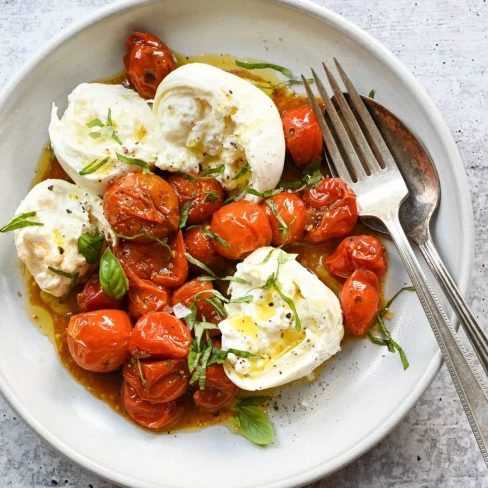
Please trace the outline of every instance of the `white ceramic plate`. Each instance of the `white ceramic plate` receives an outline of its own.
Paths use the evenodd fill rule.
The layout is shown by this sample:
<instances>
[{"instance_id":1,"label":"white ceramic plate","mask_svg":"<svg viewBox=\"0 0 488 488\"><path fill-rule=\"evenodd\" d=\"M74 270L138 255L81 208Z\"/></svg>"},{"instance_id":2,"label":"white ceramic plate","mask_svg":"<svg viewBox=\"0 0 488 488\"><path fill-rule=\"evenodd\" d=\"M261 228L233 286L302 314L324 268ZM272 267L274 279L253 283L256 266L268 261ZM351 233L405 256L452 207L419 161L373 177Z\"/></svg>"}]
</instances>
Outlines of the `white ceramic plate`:
<instances>
[{"instance_id":1,"label":"white ceramic plate","mask_svg":"<svg viewBox=\"0 0 488 488\"><path fill-rule=\"evenodd\" d=\"M415 295L409 294L398 301L394 320L390 324L395 338L405 349L412 366L404 373L398 357L365 340L349 344L323 372L320 383L296 385L282 392L279 411L271 411L277 439L275 445L260 449L221 426L196 432L157 436L136 428L78 385L60 363L50 342L36 329L16 291L23 289L12 236L0 236L0 308L3 314L0 329L0 389L13 408L50 444L89 470L115 482L132 487L223 487L230 488L299 486L330 473L367 451L396 425L429 385L442 363L437 345ZM472 260L473 238L470 200L463 167L451 135L426 93L391 53L357 27L336 14L305 0L166 0L151 2L140 0L113 4L64 32L40 51L8 85L0 98L0 180L3 184L0 199L0 221L8 221L28 189L42 145L46 142L52 101L64 109L67 95L79 83L121 72L125 37L133 29L147 30L161 37L171 48L186 54L229 53L239 58L261 58L303 73L336 55L364 94L374 88L378 99L400 115L420 136L438 166L444 196L435 228L435 239L462 291L466 290ZM388 296L409 280L390 245L390 272L387 286Z\"/></svg>"}]
</instances>

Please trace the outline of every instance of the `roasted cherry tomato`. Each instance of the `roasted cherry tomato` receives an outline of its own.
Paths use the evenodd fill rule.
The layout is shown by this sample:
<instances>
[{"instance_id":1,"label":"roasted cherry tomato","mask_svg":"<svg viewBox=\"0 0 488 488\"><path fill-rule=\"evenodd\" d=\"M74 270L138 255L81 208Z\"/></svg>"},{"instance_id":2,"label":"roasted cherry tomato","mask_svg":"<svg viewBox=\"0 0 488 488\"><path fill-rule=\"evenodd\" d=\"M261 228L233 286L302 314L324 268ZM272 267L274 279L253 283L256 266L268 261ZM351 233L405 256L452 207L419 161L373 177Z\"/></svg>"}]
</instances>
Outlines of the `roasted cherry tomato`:
<instances>
[{"instance_id":1,"label":"roasted cherry tomato","mask_svg":"<svg viewBox=\"0 0 488 488\"><path fill-rule=\"evenodd\" d=\"M168 290L148 280L141 279L134 275L130 281L128 295L129 303L128 307L130 315L133 320L137 320L142 316L151 312L164 311L169 308L170 294Z\"/></svg>"},{"instance_id":2,"label":"roasted cherry tomato","mask_svg":"<svg viewBox=\"0 0 488 488\"><path fill-rule=\"evenodd\" d=\"M171 251L167 247L155 242L147 244L145 243L138 243L126 240L121 244L116 247L114 251L116 256L120 261L128 277L133 280L135 275L144 280L150 280L161 286L170 288L182 285L185 281L188 275L188 262L185 255L185 245L181 231L168 238L167 243Z\"/></svg>"},{"instance_id":3,"label":"roasted cherry tomato","mask_svg":"<svg viewBox=\"0 0 488 488\"><path fill-rule=\"evenodd\" d=\"M145 360L141 361L133 360L126 362L123 369L123 375L125 379L137 392L142 400L158 403L168 402L176 399L185 393L188 387L190 378L188 370L188 363L186 359L172 360L172 359L160 361Z\"/></svg>"},{"instance_id":4,"label":"roasted cherry tomato","mask_svg":"<svg viewBox=\"0 0 488 488\"><path fill-rule=\"evenodd\" d=\"M216 241L214 245L218 253L227 259L236 260L242 259L258 248L270 245L273 235L270 223L265 210L258 204L247 201L237 201L224 206L217 212L213 216L211 222L211 230L225 241L229 246L228 248Z\"/></svg>"},{"instance_id":5,"label":"roasted cherry tomato","mask_svg":"<svg viewBox=\"0 0 488 488\"><path fill-rule=\"evenodd\" d=\"M222 187L218 181L213 178L198 178L198 175L187 175L191 180L179 175L173 175L168 178L168 182L173 186L179 201L180 207L183 207L186 203L191 201L188 211L187 224L192 225L201 224L209 221L214 213L222 207L223 203L224 195Z\"/></svg>"},{"instance_id":6,"label":"roasted cherry tomato","mask_svg":"<svg viewBox=\"0 0 488 488\"><path fill-rule=\"evenodd\" d=\"M176 63L172 53L166 45L158 38L148 33L134 32L127 37L126 46L127 52L123 59L127 72L129 80L141 97L149 99L154 98L157 88L163 79L172 71L176 68Z\"/></svg>"},{"instance_id":7,"label":"roasted cherry tomato","mask_svg":"<svg viewBox=\"0 0 488 488\"><path fill-rule=\"evenodd\" d=\"M205 321L213 323L217 325L224 317L220 317L220 316L215 308L212 304L205 301L206 298L212 298L214 294L208 293L203 293L209 290L213 290L213 286L211 282L195 279L186 283L175 292L172 298L172 305L173 307L179 303L188 308L194 300L195 302L195 297L198 293L202 293L196 298L197 314L197 320L202 321L205 317ZM220 330L209 330L210 334L213 336L220 334Z\"/></svg>"},{"instance_id":8,"label":"roasted cherry tomato","mask_svg":"<svg viewBox=\"0 0 488 488\"><path fill-rule=\"evenodd\" d=\"M147 175L143 173L130 173L115 181L107 190L104 196L103 206L106 219L116 232L125 236L132 237L142 234L150 234L163 240L169 233L178 229L180 215L178 199L171 185L157 175ZM138 237L139 242L151 242L147 237Z\"/></svg>"},{"instance_id":9,"label":"roasted cherry tomato","mask_svg":"<svg viewBox=\"0 0 488 488\"><path fill-rule=\"evenodd\" d=\"M113 299L103 291L99 279L98 273L94 273L87 282L82 292L78 293L77 300L78 305L81 312L85 312L103 309L120 309L124 308L124 297L120 299Z\"/></svg>"},{"instance_id":10,"label":"roasted cherry tomato","mask_svg":"<svg viewBox=\"0 0 488 488\"><path fill-rule=\"evenodd\" d=\"M132 386L125 380L122 391L122 398L124 406L129 416L137 423L147 428L153 429L157 429L170 426L179 420L183 412L184 407L180 400L175 400L162 403L155 403L143 400Z\"/></svg>"},{"instance_id":11,"label":"roasted cherry tomato","mask_svg":"<svg viewBox=\"0 0 488 488\"><path fill-rule=\"evenodd\" d=\"M297 195L283 192L279 194L271 197L267 201L263 203L263 207L268 215L273 234L272 244L275 246L288 245L301 239L303 235L306 222L306 208L304 203ZM287 226L285 228L274 213L276 212Z\"/></svg>"},{"instance_id":12,"label":"roasted cherry tomato","mask_svg":"<svg viewBox=\"0 0 488 488\"><path fill-rule=\"evenodd\" d=\"M333 253L326 258L325 263L330 272L338 276L347 277L355 270L361 268L367 269L375 273L378 277L382 277L386 273L387 265L385 250L382 245L376 238L366 235L359 236L353 236L345 238L339 245Z\"/></svg>"},{"instance_id":13,"label":"roasted cherry tomato","mask_svg":"<svg viewBox=\"0 0 488 488\"><path fill-rule=\"evenodd\" d=\"M237 391L237 386L227 377L222 364L211 364L206 371L206 377L205 388L202 390L197 390L194 394L193 398L196 405L208 411L215 411L221 408L230 402L234 397Z\"/></svg>"},{"instance_id":14,"label":"roasted cherry tomato","mask_svg":"<svg viewBox=\"0 0 488 488\"><path fill-rule=\"evenodd\" d=\"M184 240L187 252L194 258L211 268L219 259L219 255L214 245L214 240L203 232L201 227L194 227L184 232ZM197 273L201 273L202 269L190 263L189 263L190 268Z\"/></svg>"},{"instance_id":15,"label":"roasted cherry tomato","mask_svg":"<svg viewBox=\"0 0 488 488\"><path fill-rule=\"evenodd\" d=\"M303 197L307 210L307 220L305 240L312 243L318 243L326 241L332 238L342 237L351 232L357 221L358 216L357 212L356 197L352 191L344 181L338 178L323 178L316 187L305 190Z\"/></svg>"},{"instance_id":16,"label":"roasted cherry tomato","mask_svg":"<svg viewBox=\"0 0 488 488\"><path fill-rule=\"evenodd\" d=\"M312 109L308 104L303 106L290 109L282 114L282 120L286 144L286 148L292 157L296 165L300 167L309 163L322 157L322 150L323 140L320 128Z\"/></svg>"},{"instance_id":17,"label":"roasted cherry tomato","mask_svg":"<svg viewBox=\"0 0 488 488\"><path fill-rule=\"evenodd\" d=\"M358 269L351 274L344 284L340 296L340 301L342 310L344 315L345 327L348 331L355 335L361 335L365 334L373 323L377 315L380 296L378 278L373 272L365 269Z\"/></svg>"},{"instance_id":18,"label":"roasted cherry tomato","mask_svg":"<svg viewBox=\"0 0 488 488\"><path fill-rule=\"evenodd\" d=\"M132 332L129 344L129 350L133 357L141 359L150 357L154 359L175 359L186 358L188 355L192 338L189 330L185 324L177 318L165 312L154 312L141 317L137 322Z\"/></svg>"},{"instance_id":19,"label":"roasted cherry tomato","mask_svg":"<svg viewBox=\"0 0 488 488\"><path fill-rule=\"evenodd\" d=\"M109 372L118 369L127 359L129 355L129 342L132 330L132 323L126 311L108 309L94 311L73 315L70 319L66 333L68 348L75 362L84 369L94 372Z\"/></svg>"}]
</instances>

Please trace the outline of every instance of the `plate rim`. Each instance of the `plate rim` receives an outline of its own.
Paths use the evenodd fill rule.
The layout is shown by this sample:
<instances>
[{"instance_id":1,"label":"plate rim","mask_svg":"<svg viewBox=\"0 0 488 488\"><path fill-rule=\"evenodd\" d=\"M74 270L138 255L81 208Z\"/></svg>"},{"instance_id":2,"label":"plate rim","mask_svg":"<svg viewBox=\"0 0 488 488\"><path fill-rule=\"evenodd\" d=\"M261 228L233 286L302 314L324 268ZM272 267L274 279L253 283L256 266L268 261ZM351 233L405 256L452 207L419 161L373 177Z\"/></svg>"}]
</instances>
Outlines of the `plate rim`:
<instances>
[{"instance_id":1,"label":"plate rim","mask_svg":"<svg viewBox=\"0 0 488 488\"><path fill-rule=\"evenodd\" d=\"M264 2L285 6L312 16L332 26L373 54L404 82L405 88L414 93L423 106L430 119L435 123L443 144L451 155L453 162L452 169L460 189L460 210L464 223L465 238L461 253L466 264L461 270L458 285L464 296L468 287L474 260L474 222L471 197L464 165L452 135L446 122L426 90L407 67L383 44L356 24L339 14L310 0L259 0ZM328 463L318 465L292 477L263 485L261 488L289 488L301 486L330 475L366 453L389 434L411 409L434 380L443 362L440 349L431 359L428 367L403 403L374 434L364 438L351 450L343 453ZM120 12L151 3L160 3L174 0L117 0L112 3L97 9L68 26L40 47L5 84L0 92L0 107L36 66L60 46L86 28ZM156 485L132 478L100 464L95 460L82 455L59 439L40 423L30 413L28 408L19 401L8 387L0 371L0 394L12 410L39 436L58 452L76 463L83 468L109 481L125 486L156 487Z\"/></svg>"}]
</instances>

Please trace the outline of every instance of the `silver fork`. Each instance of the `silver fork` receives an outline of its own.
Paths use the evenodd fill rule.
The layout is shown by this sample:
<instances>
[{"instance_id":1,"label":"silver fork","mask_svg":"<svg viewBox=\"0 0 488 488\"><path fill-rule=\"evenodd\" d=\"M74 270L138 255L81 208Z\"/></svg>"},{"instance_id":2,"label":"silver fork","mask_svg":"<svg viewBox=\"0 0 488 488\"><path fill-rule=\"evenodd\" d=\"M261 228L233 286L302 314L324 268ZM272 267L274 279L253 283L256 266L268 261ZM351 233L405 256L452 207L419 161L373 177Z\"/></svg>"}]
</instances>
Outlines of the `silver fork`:
<instances>
[{"instance_id":1,"label":"silver fork","mask_svg":"<svg viewBox=\"0 0 488 488\"><path fill-rule=\"evenodd\" d=\"M323 67L342 114L342 120L321 81L313 69L312 74L341 148L337 144L321 109L305 77L302 78L310 102L321 128L324 141L330 156L328 163L332 175L337 175L347 183L356 194L359 216L364 217L373 217L382 221L389 231L420 300L438 343L451 376L485 461L488 467L488 392L466 351L442 308L421 268L399 221L399 209L401 204L408 195L407 187L386 144L354 86L336 59L335 64L358 115L358 120L350 108L337 81L323 62Z\"/></svg>"}]
</instances>

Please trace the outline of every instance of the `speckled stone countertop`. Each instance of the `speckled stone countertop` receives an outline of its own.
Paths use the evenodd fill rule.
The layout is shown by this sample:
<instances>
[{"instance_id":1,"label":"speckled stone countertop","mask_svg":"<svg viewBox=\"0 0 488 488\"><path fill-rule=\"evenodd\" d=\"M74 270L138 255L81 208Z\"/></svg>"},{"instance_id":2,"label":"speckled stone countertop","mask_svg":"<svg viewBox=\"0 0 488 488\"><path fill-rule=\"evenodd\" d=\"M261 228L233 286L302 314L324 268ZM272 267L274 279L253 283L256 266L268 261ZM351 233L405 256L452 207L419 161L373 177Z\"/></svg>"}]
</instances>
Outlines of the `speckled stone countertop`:
<instances>
[{"instance_id":1,"label":"speckled stone countertop","mask_svg":"<svg viewBox=\"0 0 488 488\"><path fill-rule=\"evenodd\" d=\"M352 20L382 42L410 68L427 89L447 121L463 158L470 185L474 213L476 258L468 298L482 326L488 328L485 299L488 289L488 268L484 265L488 254L488 140L487 136L488 88L488 1L480 0L314 0ZM392 487L415 488L435 487L456 488L479 488L488 486L488 472L479 453L458 398L444 366L433 384L399 426L385 439L367 454L327 479L315 483L307 488L383 488ZM82 488L110 488L114 486L83 470L57 453L31 431L0 398L0 487L12 486L16 488L60 486ZM66 26L109 2L109 0L0 0L0 42L2 59L0 65L0 87L38 47Z\"/></svg>"}]
</instances>

